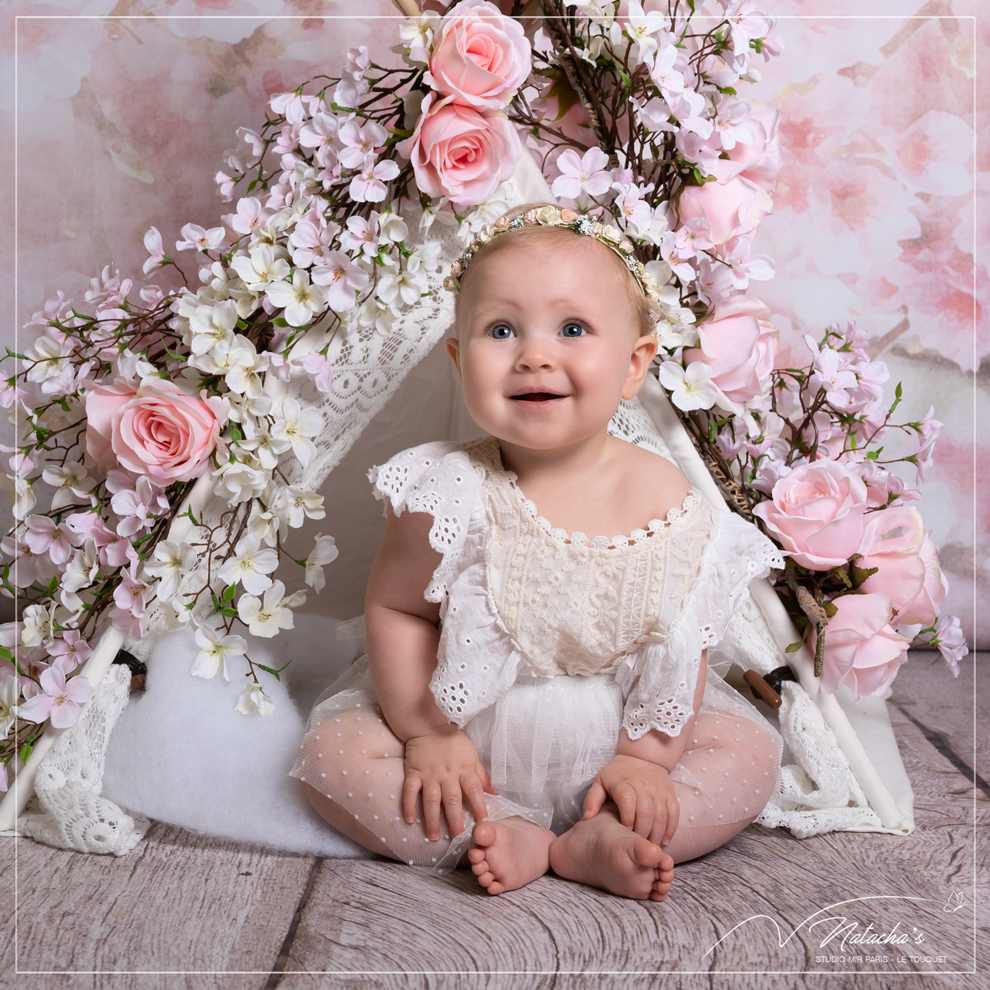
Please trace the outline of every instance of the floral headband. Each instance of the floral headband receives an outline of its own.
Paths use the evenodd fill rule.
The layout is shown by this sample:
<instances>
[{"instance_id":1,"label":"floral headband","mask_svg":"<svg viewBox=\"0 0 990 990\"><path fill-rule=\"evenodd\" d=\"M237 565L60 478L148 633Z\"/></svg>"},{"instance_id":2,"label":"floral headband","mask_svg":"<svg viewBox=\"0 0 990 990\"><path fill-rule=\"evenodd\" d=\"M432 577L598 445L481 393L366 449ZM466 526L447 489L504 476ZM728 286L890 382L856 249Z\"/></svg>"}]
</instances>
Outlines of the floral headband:
<instances>
[{"instance_id":1,"label":"floral headband","mask_svg":"<svg viewBox=\"0 0 990 990\"><path fill-rule=\"evenodd\" d=\"M619 256L641 285L648 299L653 302L658 302L658 284L655 278L646 271L644 265L633 255L634 245L619 229L568 209L560 209L554 206L543 206L511 218L503 214L490 225L485 225L460 258L452 263L450 274L444 281L444 288L455 293L460 287L461 281L478 251L497 235L529 226L542 226L568 228L581 235L595 237Z\"/></svg>"}]
</instances>

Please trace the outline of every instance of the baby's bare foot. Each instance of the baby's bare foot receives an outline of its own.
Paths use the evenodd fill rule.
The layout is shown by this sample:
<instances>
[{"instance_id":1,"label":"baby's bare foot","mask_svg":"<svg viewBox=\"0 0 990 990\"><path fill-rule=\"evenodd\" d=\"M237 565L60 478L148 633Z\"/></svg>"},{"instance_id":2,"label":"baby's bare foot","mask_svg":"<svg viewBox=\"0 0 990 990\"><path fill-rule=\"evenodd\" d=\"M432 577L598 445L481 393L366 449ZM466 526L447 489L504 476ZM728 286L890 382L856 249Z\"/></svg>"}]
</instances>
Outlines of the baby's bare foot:
<instances>
[{"instance_id":1,"label":"baby's bare foot","mask_svg":"<svg viewBox=\"0 0 990 990\"><path fill-rule=\"evenodd\" d=\"M595 886L619 895L637 899L663 900L669 891L674 875L672 858L658 846L627 828L606 809L592 818L580 822L554 842L550 850L550 864L554 871L562 877Z\"/></svg>"},{"instance_id":2,"label":"baby's bare foot","mask_svg":"<svg viewBox=\"0 0 990 990\"><path fill-rule=\"evenodd\" d=\"M555 837L552 832L519 818L510 818L494 822L482 821L475 826L472 835L474 846L467 852L471 867L481 885L492 895L521 887L544 875L549 868L549 848Z\"/></svg>"}]
</instances>

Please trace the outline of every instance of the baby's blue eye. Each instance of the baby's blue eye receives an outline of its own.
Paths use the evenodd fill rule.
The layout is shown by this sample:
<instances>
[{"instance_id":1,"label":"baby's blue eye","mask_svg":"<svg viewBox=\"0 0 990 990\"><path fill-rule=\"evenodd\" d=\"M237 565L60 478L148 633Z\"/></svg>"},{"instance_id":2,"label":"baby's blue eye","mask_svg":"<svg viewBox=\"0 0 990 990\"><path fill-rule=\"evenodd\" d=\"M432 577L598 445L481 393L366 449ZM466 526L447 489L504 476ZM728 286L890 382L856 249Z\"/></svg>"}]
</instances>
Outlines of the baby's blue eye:
<instances>
[{"instance_id":1,"label":"baby's blue eye","mask_svg":"<svg viewBox=\"0 0 990 990\"><path fill-rule=\"evenodd\" d=\"M508 339L514 335L513 330L508 326L504 324L499 324L491 328L489 334L492 338L497 340Z\"/></svg>"},{"instance_id":2,"label":"baby's blue eye","mask_svg":"<svg viewBox=\"0 0 990 990\"><path fill-rule=\"evenodd\" d=\"M561 331L562 336L569 338L575 338L586 334L586 328L580 324L571 322L564 325Z\"/></svg>"}]
</instances>

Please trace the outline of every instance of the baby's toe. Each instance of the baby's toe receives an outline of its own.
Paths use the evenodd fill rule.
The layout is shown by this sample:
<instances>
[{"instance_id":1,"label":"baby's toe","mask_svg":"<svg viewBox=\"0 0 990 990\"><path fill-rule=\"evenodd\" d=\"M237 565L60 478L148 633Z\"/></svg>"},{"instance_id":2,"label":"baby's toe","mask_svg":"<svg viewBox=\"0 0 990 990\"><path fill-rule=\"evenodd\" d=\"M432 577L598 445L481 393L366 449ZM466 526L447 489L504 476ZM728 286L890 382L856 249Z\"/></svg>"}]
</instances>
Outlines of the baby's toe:
<instances>
[{"instance_id":1,"label":"baby's toe","mask_svg":"<svg viewBox=\"0 0 990 990\"><path fill-rule=\"evenodd\" d=\"M497 834L493 825L487 821L483 821L476 824L472 833L472 838L477 847L486 847L491 845L495 842Z\"/></svg>"}]
</instances>

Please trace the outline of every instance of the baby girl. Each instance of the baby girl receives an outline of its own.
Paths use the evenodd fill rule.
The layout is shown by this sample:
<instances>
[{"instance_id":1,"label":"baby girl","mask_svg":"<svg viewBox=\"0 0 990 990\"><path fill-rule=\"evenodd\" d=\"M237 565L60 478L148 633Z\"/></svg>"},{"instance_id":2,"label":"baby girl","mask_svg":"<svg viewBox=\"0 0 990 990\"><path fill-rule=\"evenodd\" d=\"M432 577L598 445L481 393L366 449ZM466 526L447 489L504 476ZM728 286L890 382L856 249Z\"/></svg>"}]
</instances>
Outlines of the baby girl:
<instances>
[{"instance_id":1,"label":"baby girl","mask_svg":"<svg viewBox=\"0 0 990 990\"><path fill-rule=\"evenodd\" d=\"M368 652L318 703L292 772L327 823L373 852L440 871L467 864L490 895L521 887L552 869L558 875L632 898L663 900L671 887L674 865L717 848L755 819L773 793L780 760L780 738L749 704L706 670L706 648L716 643L751 580L782 564L770 541L738 516L715 510L664 456L609 435L609 425L622 400L635 397L655 357L653 282L614 229L556 207L530 207L501 218L470 247L447 283L458 291L455 337L447 341L471 416L490 436L468 444L431 443L403 452L370 473L378 497L386 501L386 532L371 573L366 600Z\"/></svg>"}]
</instances>

